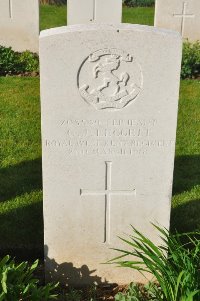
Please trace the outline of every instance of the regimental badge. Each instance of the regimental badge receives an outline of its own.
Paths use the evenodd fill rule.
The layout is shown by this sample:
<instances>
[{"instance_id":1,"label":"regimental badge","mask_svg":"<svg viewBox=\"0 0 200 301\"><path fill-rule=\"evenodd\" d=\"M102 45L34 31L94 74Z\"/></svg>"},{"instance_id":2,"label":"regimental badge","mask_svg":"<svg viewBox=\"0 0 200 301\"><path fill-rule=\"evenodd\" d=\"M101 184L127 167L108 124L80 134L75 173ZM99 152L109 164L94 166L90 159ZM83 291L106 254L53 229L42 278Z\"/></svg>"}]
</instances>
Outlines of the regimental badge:
<instances>
[{"instance_id":1,"label":"regimental badge","mask_svg":"<svg viewBox=\"0 0 200 301\"><path fill-rule=\"evenodd\" d=\"M101 110L114 109L118 110L123 108L136 99L142 89L143 81L142 71L140 65L138 64L133 56L119 49L102 49L90 54L82 64L78 73L78 89L83 99L97 110Z\"/></svg>"}]
</instances>

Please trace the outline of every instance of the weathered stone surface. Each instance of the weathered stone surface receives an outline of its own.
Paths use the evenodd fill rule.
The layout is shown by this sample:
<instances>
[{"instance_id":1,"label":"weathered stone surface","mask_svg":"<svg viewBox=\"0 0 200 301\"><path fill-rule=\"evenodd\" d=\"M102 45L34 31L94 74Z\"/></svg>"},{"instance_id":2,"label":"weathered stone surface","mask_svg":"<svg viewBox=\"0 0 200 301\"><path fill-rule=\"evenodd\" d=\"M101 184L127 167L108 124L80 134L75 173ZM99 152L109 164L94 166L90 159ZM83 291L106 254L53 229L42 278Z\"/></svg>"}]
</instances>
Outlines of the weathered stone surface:
<instances>
[{"instance_id":1,"label":"weathered stone surface","mask_svg":"<svg viewBox=\"0 0 200 301\"><path fill-rule=\"evenodd\" d=\"M122 0L68 0L67 10L68 14L68 25L79 24L95 23L93 22L101 23L121 23L122 13Z\"/></svg>"},{"instance_id":2,"label":"weathered stone surface","mask_svg":"<svg viewBox=\"0 0 200 301\"><path fill-rule=\"evenodd\" d=\"M38 0L1 0L0 3L0 46L12 47L16 51L22 51L29 50L33 52L38 52L39 44L39 4Z\"/></svg>"},{"instance_id":3,"label":"weathered stone surface","mask_svg":"<svg viewBox=\"0 0 200 301\"><path fill-rule=\"evenodd\" d=\"M200 40L200 0L156 0L155 17L155 26L161 28L165 28L175 30L180 32L183 38L188 39L192 41Z\"/></svg>"},{"instance_id":4,"label":"weathered stone surface","mask_svg":"<svg viewBox=\"0 0 200 301\"><path fill-rule=\"evenodd\" d=\"M121 242L117 237L130 232L130 224L142 231L155 242L160 242L149 222L156 222L168 229L169 225L175 143L181 58L181 38L179 33L142 26L125 24L117 25L94 25L76 25L44 31L40 38L41 86L43 162L44 212L45 249L47 277L58 278L61 282L79 285L104 282L128 283L132 281L146 281L140 275L128 269L118 269L113 266L100 264L119 254L109 248L115 247L122 248Z\"/></svg>"}]
</instances>

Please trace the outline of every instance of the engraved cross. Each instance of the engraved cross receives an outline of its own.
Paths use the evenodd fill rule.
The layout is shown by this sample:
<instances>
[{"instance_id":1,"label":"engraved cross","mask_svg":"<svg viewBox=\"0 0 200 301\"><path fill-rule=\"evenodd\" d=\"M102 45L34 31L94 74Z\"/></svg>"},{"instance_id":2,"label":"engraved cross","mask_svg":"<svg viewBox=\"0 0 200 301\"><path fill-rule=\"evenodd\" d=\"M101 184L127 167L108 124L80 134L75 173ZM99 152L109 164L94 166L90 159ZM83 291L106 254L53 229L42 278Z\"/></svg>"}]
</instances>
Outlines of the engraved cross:
<instances>
[{"instance_id":1,"label":"engraved cross","mask_svg":"<svg viewBox=\"0 0 200 301\"><path fill-rule=\"evenodd\" d=\"M8 11L9 17L11 20L12 18L12 0L8 0L8 7L9 13Z\"/></svg>"},{"instance_id":2,"label":"engraved cross","mask_svg":"<svg viewBox=\"0 0 200 301\"><path fill-rule=\"evenodd\" d=\"M93 16L91 21L95 21L96 17L96 0L93 0Z\"/></svg>"},{"instance_id":3,"label":"engraved cross","mask_svg":"<svg viewBox=\"0 0 200 301\"><path fill-rule=\"evenodd\" d=\"M181 32L182 36L184 35L185 27L185 19L188 18L194 18L195 15L193 14L187 14L186 12L187 4L188 3L184 2L183 3L182 13L180 14L173 14L174 17L181 18Z\"/></svg>"},{"instance_id":4,"label":"engraved cross","mask_svg":"<svg viewBox=\"0 0 200 301\"><path fill-rule=\"evenodd\" d=\"M89 190L85 190L81 189L80 191L80 195L83 196L104 196L105 198L105 204L104 223L104 243L110 243L110 211L111 197L115 195L120 196L135 196L136 194L136 189L126 190L112 190L112 162L108 161L105 162L106 167L105 178L105 190L92 190L94 191Z\"/></svg>"}]
</instances>

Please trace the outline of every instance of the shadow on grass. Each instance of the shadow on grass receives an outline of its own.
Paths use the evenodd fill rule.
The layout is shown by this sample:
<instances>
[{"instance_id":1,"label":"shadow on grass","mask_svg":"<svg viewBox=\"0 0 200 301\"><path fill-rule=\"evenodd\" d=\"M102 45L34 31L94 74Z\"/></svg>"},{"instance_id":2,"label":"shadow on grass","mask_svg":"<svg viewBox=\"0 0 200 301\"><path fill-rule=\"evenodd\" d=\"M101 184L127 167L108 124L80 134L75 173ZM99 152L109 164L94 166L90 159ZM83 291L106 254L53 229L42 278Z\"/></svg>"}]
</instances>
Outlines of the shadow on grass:
<instances>
[{"instance_id":1,"label":"shadow on grass","mask_svg":"<svg viewBox=\"0 0 200 301\"><path fill-rule=\"evenodd\" d=\"M38 202L17 208L11 210L7 213L0 214L0 257L8 254L12 256L16 257L17 260L25 260L39 258L43 258L43 222L42 201L38 201Z\"/></svg>"},{"instance_id":2,"label":"shadow on grass","mask_svg":"<svg viewBox=\"0 0 200 301\"><path fill-rule=\"evenodd\" d=\"M0 202L8 200L21 195L25 193L28 193L34 190L42 190L42 169L41 158L37 159L23 162L17 165L5 168L0 169L0 177L1 181L0 186Z\"/></svg>"},{"instance_id":3,"label":"shadow on grass","mask_svg":"<svg viewBox=\"0 0 200 301\"><path fill-rule=\"evenodd\" d=\"M200 231L200 198L195 200L189 201L176 207L177 208L172 208L171 217L171 224L170 228L173 233L177 230L180 233L192 232L196 231Z\"/></svg>"},{"instance_id":4,"label":"shadow on grass","mask_svg":"<svg viewBox=\"0 0 200 301\"><path fill-rule=\"evenodd\" d=\"M199 185L200 185L200 155L195 155L191 156L187 155L189 156L184 156L176 157L175 159L174 176L173 191L173 195L175 195L181 193L185 191L191 190L194 186Z\"/></svg>"},{"instance_id":5,"label":"shadow on grass","mask_svg":"<svg viewBox=\"0 0 200 301\"><path fill-rule=\"evenodd\" d=\"M47 281L59 281L61 284L74 287L80 287L87 286L107 284L107 281L103 282L102 281L101 277L97 276L96 274L96 270L89 270L88 266L85 264L83 265L79 268L75 267L72 262L67 262L59 264L54 260L56 259L50 259L48 256L48 248L46 245L44 249L45 255L45 264L47 268L46 277Z\"/></svg>"}]
</instances>

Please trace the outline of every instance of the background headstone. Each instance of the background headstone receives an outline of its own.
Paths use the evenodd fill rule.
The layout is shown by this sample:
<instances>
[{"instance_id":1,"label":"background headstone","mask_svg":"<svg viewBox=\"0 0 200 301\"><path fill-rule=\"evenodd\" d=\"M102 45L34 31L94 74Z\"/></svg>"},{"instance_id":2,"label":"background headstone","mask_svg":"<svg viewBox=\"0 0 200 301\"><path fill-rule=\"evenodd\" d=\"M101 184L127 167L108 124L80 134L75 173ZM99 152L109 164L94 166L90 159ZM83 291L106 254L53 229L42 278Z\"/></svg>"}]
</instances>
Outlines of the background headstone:
<instances>
[{"instance_id":1,"label":"background headstone","mask_svg":"<svg viewBox=\"0 0 200 301\"><path fill-rule=\"evenodd\" d=\"M12 47L16 51L22 51L29 50L33 52L38 52L39 44L39 4L38 0L0 0L0 46Z\"/></svg>"},{"instance_id":2,"label":"background headstone","mask_svg":"<svg viewBox=\"0 0 200 301\"><path fill-rule=\"evenodd\" d=\"M150 222L156 222L165 227L169 227L176 130L181 59L181 36L177 33L143 26L124 24L119 25L92 24L88 25L77 25L43 31L40 38L42 127L43 157L44 225L46 270L48 278L58 279L62 282L75 285L83 285L108 281L121 284L133 281L144 281L140 275L128 269L117 270L113 265L101 265L118 254L109 248L122 248L121 242L117 237L130 232L130 224L144 233L156 243L160 243L157 233L153 231Z\"/></svg>"},{"instance_id":3,"label":"background headstone","mask_svg":"<svg viewBox=\"0 0 200 301\"><path fill-rule=\"evenodd\" d=\"M200 40L200 0L156 0L155 15L155 26L161 28L165 28L175 30L180 32L183 38L188 39L192 41Z\"/></svg>"},{"instance_id":4,"label":"background headstone","mask_svg":"<svg viewBox=\"0 0 200 301\"><path fill-rule=\"evenodd\" d=\"M67 10L68 14L67 18L68 22L68 25L76 24L80 24L96 22L103 23L121 23L122 13L122 0L68 0L67 5Z\"/></svg>"}]
</instances>

